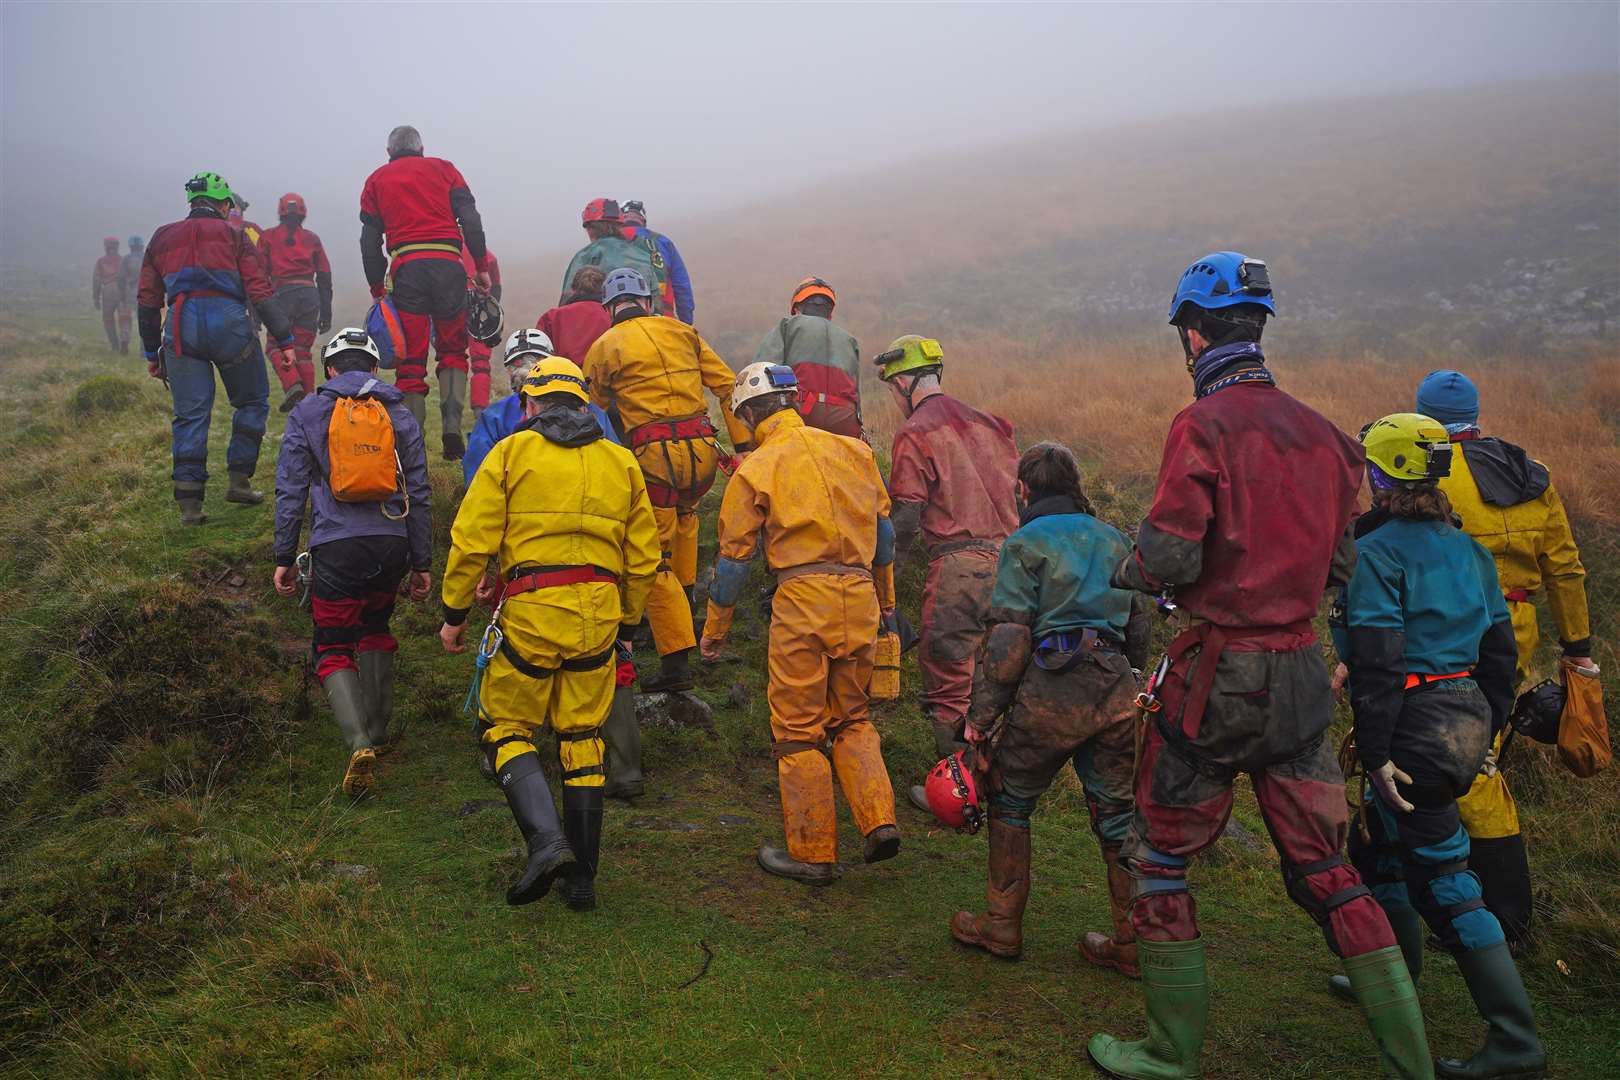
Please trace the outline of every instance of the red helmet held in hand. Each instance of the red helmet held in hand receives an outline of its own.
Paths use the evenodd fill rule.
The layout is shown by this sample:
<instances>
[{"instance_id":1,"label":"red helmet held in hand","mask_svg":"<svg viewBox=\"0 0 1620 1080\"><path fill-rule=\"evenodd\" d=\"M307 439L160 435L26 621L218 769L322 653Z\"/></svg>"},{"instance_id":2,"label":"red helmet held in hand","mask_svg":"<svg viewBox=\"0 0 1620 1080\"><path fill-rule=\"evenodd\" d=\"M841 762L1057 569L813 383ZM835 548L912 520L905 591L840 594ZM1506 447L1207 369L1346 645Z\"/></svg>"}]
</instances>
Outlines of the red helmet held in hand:
<instances>
[{"instance_id":1,"label":"red helmet held in hand","mask_svg":"<svg viewBox=\"0 0 1620 1080\"><path fill-rule=\"evenodd\" d=\"M925 793L931 810L939 821L948 826L974 833L982 826L984 819L976 780L964 755L966 751L960 751L939 762L929 773L925 782Z\"/></svg>"}]
</instances>

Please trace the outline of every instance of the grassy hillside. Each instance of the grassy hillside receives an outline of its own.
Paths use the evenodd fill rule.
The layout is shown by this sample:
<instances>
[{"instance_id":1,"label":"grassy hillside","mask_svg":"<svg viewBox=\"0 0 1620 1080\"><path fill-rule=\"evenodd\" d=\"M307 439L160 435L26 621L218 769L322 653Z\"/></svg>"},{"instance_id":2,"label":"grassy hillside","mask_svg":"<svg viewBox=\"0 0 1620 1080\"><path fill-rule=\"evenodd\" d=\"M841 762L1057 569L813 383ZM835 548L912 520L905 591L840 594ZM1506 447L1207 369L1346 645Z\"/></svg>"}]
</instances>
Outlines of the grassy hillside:
<instances>
[{"instance_id":1,"label":"grassy hillside","mask_svg":"<svg viewBox=\"0 0 1620 1080\"><path fill-rule=\"evenodd\" d=\"M1140 1030L1136 987L1087 967L1073 951L1078 933L1106 922L1106 893L1079 791L1066 776L1040 811L1025 960L1011 965L954 948L944 928L951 910L982 903L984 840L942 832L902 806L903 855L816 893L762 875L751 862L760 840L780 836L754 610L744 605L735 637L743 660L704 674L699 693L716 707L714 731L647 731L648 797L608 811L599 911L576 916L555 900L509 910L501 891L520 865L517 833L495 790L479 777L460 707L471 663L438 650L436 606L401 604L398 722L407 734L381 770L382 796L351 807L336 791L345 755L307 670L308 620L269 589L269 510L229 508L213 488L206 528L181 530L169 495L166 398L133 359L108 357L82 304L13 291L0 323L0 590L8 599L0 630L0 1074L11 1076L915 1076L1026 1076L1074 1073L1093 1030ZM1360 1020L1325 994L1332 961L1313 925L1283 898L1274 857L1244 785L1231 838L1194 870L1216 988L1206 1076L1361 1077L1374 1068ZM1528 753L1518 766L1545 934L1522 962L1560 1078L1613 1076L1620 1058L1617 773L1580 785ZM1103 513L1125 525L1138 516L1154 430L1182 398L1160 351L1097 355L985 347L956 377L996 401L1027 433L1083 437ZM1437 1053L1470 1051L1479 1029L1461 982L1443 960L1422 981L1430 1038ZM1612 483L1617 398L1610 377L1599 415L1577 385L1541 383L1547 407L1574 425ZM998 370L1083 361L1087 370L1144 371L1143 387L1120 375L1064 402ZM927 766L931 739L906 703L884 713L885 756L899 785ZM434 462L435 532L444 540L460 470ZM1600 636L1616 640L1613 543L1603 550ZM1353 380L1290 374L1308 400ZM1608 645L1601 656L1612 701L1619 661ZM216 456L229 423L222 406L213 424ZM859 847L844 815L845 862ZM915 566L902 596L915 609Z\"/></svg>"}]
</instances>

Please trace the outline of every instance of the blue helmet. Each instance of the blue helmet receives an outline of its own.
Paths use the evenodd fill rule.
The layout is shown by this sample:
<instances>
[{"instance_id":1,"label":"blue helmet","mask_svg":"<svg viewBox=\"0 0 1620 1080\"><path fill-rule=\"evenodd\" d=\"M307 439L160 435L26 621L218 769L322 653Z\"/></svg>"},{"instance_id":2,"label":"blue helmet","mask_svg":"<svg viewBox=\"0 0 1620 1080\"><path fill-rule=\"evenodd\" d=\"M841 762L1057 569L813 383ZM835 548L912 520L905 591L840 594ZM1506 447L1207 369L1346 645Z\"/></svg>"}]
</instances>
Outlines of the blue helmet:
<instances>
[{"instance_id":1,"label":"blue helmet","mask_svg":"<svg viewBox=\"0 0 1620 1080\"><path fill-rule=\"evenodd\" d=\"M628 268L620 268L609 273L604 280L602 303L607 305L624 296L650 298L652 294L647 282L639 272Z\"/></svg>"},{"instance_id":2,"label":"blue helmet","mask_svg":"<svg viewBox=\"0 0 1620 1080\"><path fill-rule=\"evenodd\" d=\"M1231 251L1219 251L1205 256L1188 267L1179 280L1169 312L1169 322L1176 325L1187 303L1205 310L1218 310L1242 304L1256 304L1272 315L1277 314L1266 262Z\"/></svg>"}]
</instances>

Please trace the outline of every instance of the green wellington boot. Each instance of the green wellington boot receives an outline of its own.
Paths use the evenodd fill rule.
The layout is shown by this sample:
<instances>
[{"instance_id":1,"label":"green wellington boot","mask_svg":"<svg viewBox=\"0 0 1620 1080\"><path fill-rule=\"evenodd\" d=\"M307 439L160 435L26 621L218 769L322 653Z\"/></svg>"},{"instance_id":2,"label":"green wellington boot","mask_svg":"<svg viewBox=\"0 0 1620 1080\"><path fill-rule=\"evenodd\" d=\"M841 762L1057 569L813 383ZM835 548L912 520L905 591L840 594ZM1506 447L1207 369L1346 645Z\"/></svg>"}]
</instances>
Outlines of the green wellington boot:
<instances>
[{"instance_id":1,"label":"green wellington boot","mask_svg":"<svg viewBox=\"0 0 1620 1080\"><path fill-rule=\"evenodd\" d=\"M367 726L363 692L359 672L349 667L333 671L324 678L323 685L335 721L351 755L343 782L343 792L349 797L356 798L372 790L374 786L375 755Z\"/></svg>"},{"instance_id":2,"label":"green wellington boot","mask_svg":"<svg viewBox=\"0 0 1620 1080\"><path fill-rule=\"evenodd\" d=\"M1200 1075L1199 1063L1209 1004L1202 938L1184 942L1137 941L1149 1033L1144 1040L1125 1041L1106 1034L1094 1035L1087 1047L1091 1059L1104 1073L1129 1080L1196 1080Z\"/></svg>"},{"instance_id":3,"label":"green wellington boot","mask_svg":"<svg viewBox=\"0 0 1620 1080\"><path fill-rule=\"evenodd\" d=\"M395 652L386 650L373 650L359 653L357 657L370 743L378 754L385 754L392 747L388 740L393 700L393 676Z\"/></svg>"},{"instance_id":4,"label":"green wellington boot","mask_svg":"<svg viewBox=\"0 0 1620 1080\"><path fill-rule=\"evenodd\" d=\"M1467 1061L1445 1058L1435 1061L1435 1075L1446 1080L1528 1080L1546 1075L1547 1057L1536 1033L1531 1005L1506 942L1457 955L1457 964L1482 1018L1489 1024L1484 1046Z\"/></svg>"},{"instance_id":5,"label":"green wellington boot","mask_svg":"<svg viewBox=\"0 0 1620 1080\"><path fill-rule=\"evenodd\" d=\"M180 520L183 525L194 526L205 524L208 520L203 508L205 487L203 483L195 482L178 482L174 483L174 496L180 512Z\"/></svg>"},{"instance_id":6,"label":"green wellington boot","mask_svg":"<svg viewBox=\"0 0 1620 1080\"><path fill-rule=\"evenodd\" d=\"M604 797L618 799L634 799L645 793L645 781L641 766L641 748L639 726L635 711L635 691L633 687L617 687L615 692L612 705L602 731L605 743L606 770Z\"/></svg>"},{"instance_id":7,"label":"green wellington boot","mask_svg":"<svg viewBox=\"0 0 1620 1080\"><path fill-rule=\"evenodd\" d=\"M1432 1080L1435 1075L1427 1044L1422 1013L1402 949L1397 945L1343 960L1343 965L1351 992L1363 1011L1380 1051L1383 1075L1394 1080ZM1418 928L1420 950L1422 929Z\"/></svg>"},{"instance_id":8,"label":"green wellington boot","mask_svg":"<svg viewBox=\"0 0 1620 1080\"><path fill-rule=\"evenodd\" d=\"M232 471L229 475L229 481L225 497L227 502L244 505L260 505L266 500L263 493L253 490L251 486L251 477L247 473Z\"/></svg>"},{"instance_id":9,"label":"green wellington boot","mask_svg":"<svg viewBox=\"0 0 1620 1080\"><path fill-rule=\"evenodd\" d=\"M1401 952L1405 960L1412 984L1417 985L1422 968L1424 943L1426 932L1420 915L1410 905L1386 910L1386 914ZM1329 988L1332 993L1348 1003L1359 1004L1348 977L1342 973L1329 977Z\"/></svg>"}]
</instances>

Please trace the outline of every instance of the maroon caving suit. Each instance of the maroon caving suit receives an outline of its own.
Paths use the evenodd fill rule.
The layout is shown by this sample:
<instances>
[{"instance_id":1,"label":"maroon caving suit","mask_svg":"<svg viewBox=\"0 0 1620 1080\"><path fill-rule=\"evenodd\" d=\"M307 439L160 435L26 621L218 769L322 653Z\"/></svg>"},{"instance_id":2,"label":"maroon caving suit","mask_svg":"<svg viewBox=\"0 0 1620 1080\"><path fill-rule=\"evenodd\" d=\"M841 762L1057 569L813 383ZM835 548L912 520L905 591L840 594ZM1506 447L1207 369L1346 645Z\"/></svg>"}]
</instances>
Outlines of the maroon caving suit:
<instances>
[{"instance_id":1,"label":"maroon caving suit","mask_svg":"<svg viewBox=\"0 0 1620 1080\"><path fill-rule=\"evenodd\" d=\"M1216 391L1180 412L1169 430L1153 503L1133 550L1116 571L1114 583L1157 593L1169 587L1187 625L1171 644L1169 673L1155 688L1161 707L1149 715L1138 763L1135 812L1123 852L1135 881L1132 924L1144 940L1185 941L1198 937L1195 906L1186 886L1186 860L1215 843L1230 816L1234 776L1246 771L1280 859L1288 894L1322 927L1330 948L1341 957L1356 956L1395 944L1387 919L1342 854L1348 829L1344 777L1325 734L1334 716L1329 677L1312 623L1325 588L1347 582L1356 554L1347 530L1365 464L1359 445L1314 411L1268 383L1244 383Z\"/></svg>"},{"instance_id":2,"label":"maroon caving suit","mask_svg":"<svg viewBox=\"0 0 1620 1080\"><path fill-rule=\"evenodd\" d=\"M91 282L93 303L101 312L110 349L127 353L131 335L132 317L130 302L134 296L125 297L123 285L122 270L123 261L117 251L117 242L105 245L105 254L94 263Z\"/></svg>"},{"instance_id":3,"label":"maroon caving suit","mask_svg":"<svg viewBox=\"0 0 1620 1080\"><path fill-rule=\"evenodd\" d=\"M470 372L469 387L470 402L476 413L488 407L491 394L490 371L492 346L468 338L468 356ZM486 267L491 279L490 295L498 302L502 292L499 264L494 253L486 249L487 260ZM473 288L477 267L464 244L461 253L461 260L469 281L469 288Z\"/></svg>"},{"instance_id":4,"label":"maroon caving suit","mask_svg":"<svg viewBox=\"0 0 1620 1080\"><path fill-rule=\"evenodd\" d=\"M467 182L451 162L414 153L396 157L372 173L363 186L360 205L362 262L374 298L390 292L406 338L405 355L399 359L396 385L404 393L427 394L426 359L431 339L439 369L467 370L468 341L465 322L468 281L460 258L464 241L476 269L487 269L488 257L481 220ZM385 235L389 252L382 251Z\"/></svg>"},{"instance_id":5,"label":"maroon caving suit","mask_svg":"<svg viewBox=\"0 0 1620 1080\"><path fill-rule=\"evenodd\" d=\"M920 618L919 666L923 685L921 704L933 726L938 748L943 756L961 747L961 731L971 700L974 660L982 643L1000 546L1019 525L1016 501L1017 449L1009 422L939 392L921 400L894 436L889 484L896 535L896 567L920 531L929 559Z\"/></svg>"},{"instance_id":6,"label":"maroon caving suit","mask_svg":"<svg viewBox=\"0 0 1620 1080\"><path fill-rule=\"evenodd\" d=\"M293 366L275 372L284 390L301 383L305 394L314 392L316 380L312 351L317 333L330 324L332 297L331 267L318 235L303 227L301 218L284 218L281 224L260 234L259 247L280 304L293 323Z\"/></svg>"}]
</instances>

